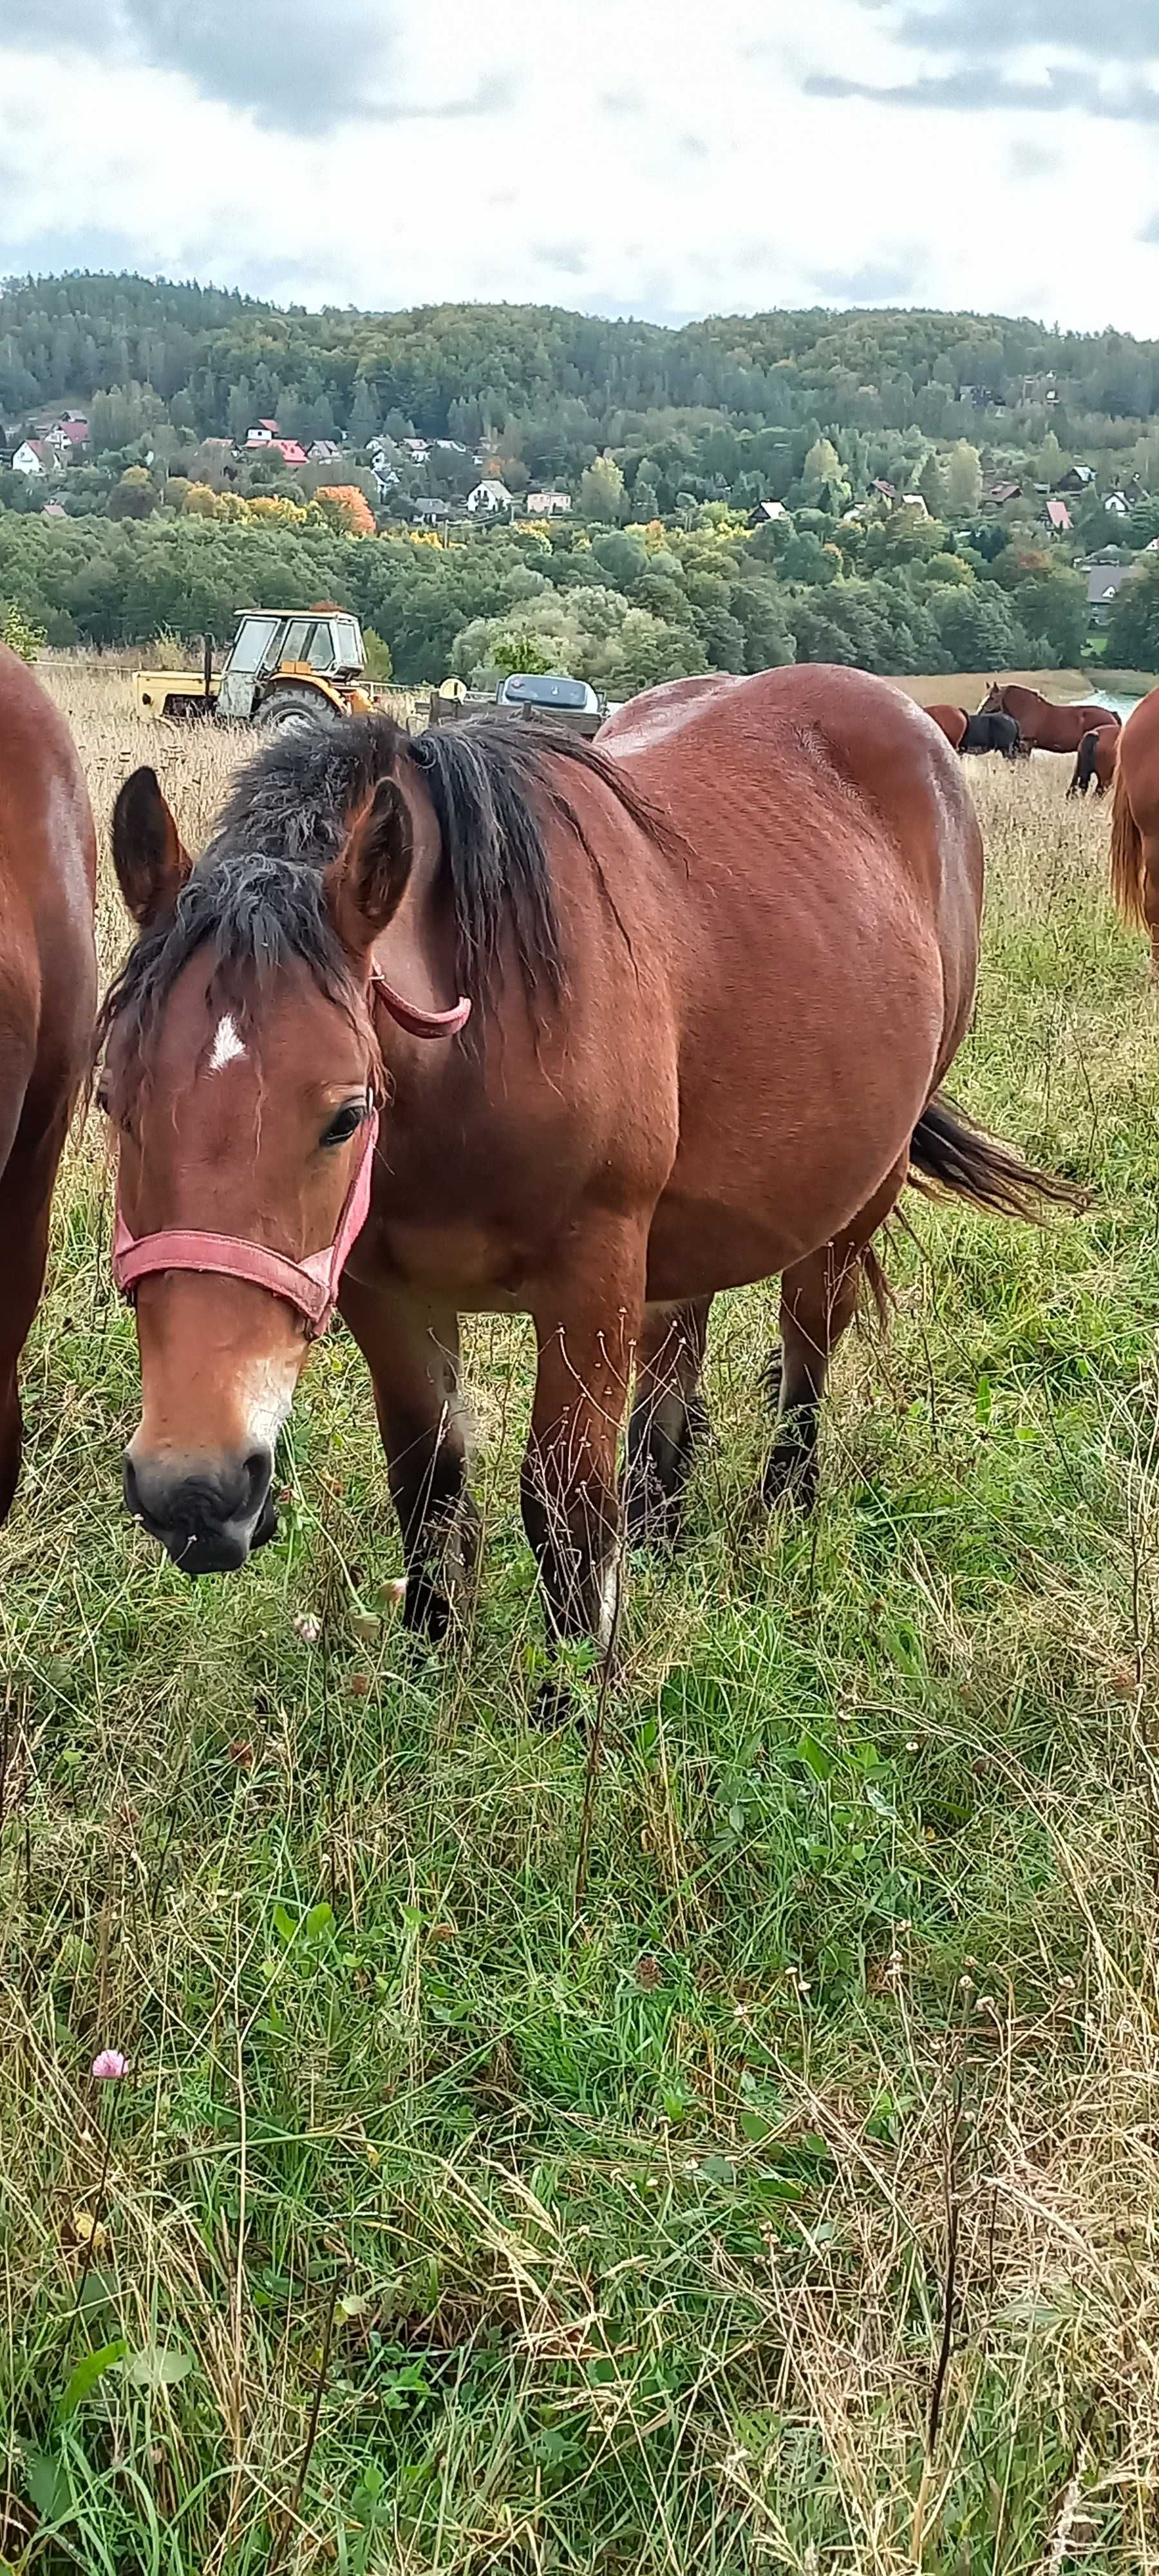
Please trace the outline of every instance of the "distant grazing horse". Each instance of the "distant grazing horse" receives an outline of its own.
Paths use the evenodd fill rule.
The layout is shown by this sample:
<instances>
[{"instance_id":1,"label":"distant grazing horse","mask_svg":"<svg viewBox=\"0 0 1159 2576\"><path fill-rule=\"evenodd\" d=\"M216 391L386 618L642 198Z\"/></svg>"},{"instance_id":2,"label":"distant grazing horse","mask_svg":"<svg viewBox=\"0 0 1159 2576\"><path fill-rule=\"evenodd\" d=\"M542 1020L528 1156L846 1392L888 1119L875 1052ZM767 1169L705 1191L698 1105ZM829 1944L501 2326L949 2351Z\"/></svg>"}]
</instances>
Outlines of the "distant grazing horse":
<instances>
[{"instance_id":1,"label":"distant grazing horse","mask_svg":"<svg viewBox=\"0 0 1159 2576\"><path fill-rule=\"evenodd\" d=\"M1067 792L1069 798L1079 794L1085 796L1090 785L1094 782L1097 796L1102 797L1113 781L1120 738L1120 732L1107 726L1087 731L1080 742L1075 768Z\"/></svg>"},{"instance_id":2,"label":"distant grazing horse","mask_svg":"<svg viewBox=\"0 0 1159 2576\"><path fill-rule=\"evenodd\" d=\"M1017 719L1026 748L1074 754L1087 730L1109 729L1118 732L1121 720L1113 710L1096 704L1056 704L1031 688L1015 684L1004 686L994 681L978 712L1003 711Z\"/></svg>"},{"instance_id":3,"label":"distant grazing horse","mask_svg":"<svg viewBox=\"0 0 1159 2576\"><path fill-rule=\"evenodd\" d=\"M369 1364L407 1560L406 1621L439 1634L472 1575L477 1525L467 1490L458 1319L462 1311L531 1313L539 1361L521 1499L554 1633L611 1636L618 1583L618 1434L635 1370L628 1464L632 1528L672 1529L689 1463L709 1309L716 1291L782 1273L783 1368L765 1498L813 1499L819 1406L833 1348L852 1317L863 1270L880 1283L871 1243L913 1171L988 1208L1022 1214L1064 1192L985 1138L938 1094L973 1007L983 871L979 826L957 760L919 710L883 680L810 666L662 686L625 706L596 742L485 717L410 739L383 715L329 722L276 738L240 774L202 861L192 868L152 770L137 770L119 794L114 823L115 870L140 935L102 1006L103 1098L120 1134L116 1278L136 1302L144 1406L125 1466L128 1506L189 1574L236 1568L273 1532L273 1447L310 1345L337 1301Z\"/></svg>"},{"instance_id":4,"label":"distant grazing horse","mask_svg":"<svg viewBox=\"0 0 1159 2576\"><path fill-rule=\"evenodd\" d=\"M980 712L967 716L961 749L965 752L998 753L1009 761L1021 757L1023 745L1019 724L1013 716L1002 713Z\"/></svg>"},{"instance_id":5,"label":"distant grazing horse","mask_svg":"<svg viewBox=\"0 0 1159 2576\"><path fill-rule=\"evenodd\" d=\"M69 1119L90 1058L96 991L94 940L95 846L92 819L82 771L66 724L30 669L7 648L0 646L0 1319L0 1520L10 1509L20 1470L22 1432L17 1366L43 1287L52 1192Z\"/></svg>"},{"instance_id":6,"label":"distant grazing horse","mask_svg":"<svg viewBox=\"0 0 1159 2576\"><path fill-rule=\"evenodd\" d=\"M1111 891L1126 920L1149 932L1153 980L1159 981L1159 691L1158 687L1137 703L1120 735L1114 781L1111 845Z\"/></svg>"},{"instance_id":7,"label":"distant grazing horse","mask_svg":"<svg viewBox=\"0 0 1159 2576\"><path fill-rule=\"evenodd\" d=\"M967 717L964 711L947 704L932 704L924 710L944 734L954 750L961 752L967 727Z\"/></svg>"}]
</instances>

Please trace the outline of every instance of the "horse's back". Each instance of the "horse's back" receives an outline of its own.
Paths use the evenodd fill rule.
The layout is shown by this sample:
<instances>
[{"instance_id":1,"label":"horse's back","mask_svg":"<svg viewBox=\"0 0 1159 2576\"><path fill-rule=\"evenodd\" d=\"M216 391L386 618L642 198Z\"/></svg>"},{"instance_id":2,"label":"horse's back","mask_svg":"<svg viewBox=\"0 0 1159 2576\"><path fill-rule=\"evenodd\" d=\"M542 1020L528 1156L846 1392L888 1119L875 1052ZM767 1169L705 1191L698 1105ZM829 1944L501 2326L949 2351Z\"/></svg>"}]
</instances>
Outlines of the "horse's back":
<instances>
[{"instance_id":1,"label":"horse's back","mask_svg":"<svg viewBox=\"0 0 1159 2576\"><path fill-rule=\"evenodd\" d=\"M721 675L664 685L628 703L603 729L600 741L675 818L691 841L701 835L708 854L726 813L747 839L763 869L775 864L778 835L794 846L795 862L825 875L845 865L853 840L857 864L929 905L931 919L955 943L977 926L982 894L982 848L974 807L945 733L902 691L861 671L822 665L795 665L736 679ZM851 807L857 807L859 829L851 836Z\"/></svg>"}]
</instances>

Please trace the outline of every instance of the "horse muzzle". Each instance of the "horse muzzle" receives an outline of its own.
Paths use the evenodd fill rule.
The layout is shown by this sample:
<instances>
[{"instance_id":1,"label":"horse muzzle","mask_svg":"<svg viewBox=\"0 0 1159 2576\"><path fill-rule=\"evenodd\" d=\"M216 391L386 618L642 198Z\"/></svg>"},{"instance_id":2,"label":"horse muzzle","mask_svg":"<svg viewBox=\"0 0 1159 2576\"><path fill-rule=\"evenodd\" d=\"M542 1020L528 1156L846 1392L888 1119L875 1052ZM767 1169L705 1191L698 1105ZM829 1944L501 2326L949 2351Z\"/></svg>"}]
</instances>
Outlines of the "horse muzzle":
<instances>
[{"instance_id":1,"label":"horse muzzle","mask_svg":"<svg viewBox=\"0 0 1159 2576\"><path fill-rule=\"evenodd\" d=\"M272 1500L273 1450L264 1444L255 1446L244 1458L205 1460L150 1458L126 1450L124 1465L125 1502L131 1515L164 1547L179 1569L191 1577L240 1570L254 1548L265 1544L276 1534L277 1522Z\"/></svg>"}]
</instances>

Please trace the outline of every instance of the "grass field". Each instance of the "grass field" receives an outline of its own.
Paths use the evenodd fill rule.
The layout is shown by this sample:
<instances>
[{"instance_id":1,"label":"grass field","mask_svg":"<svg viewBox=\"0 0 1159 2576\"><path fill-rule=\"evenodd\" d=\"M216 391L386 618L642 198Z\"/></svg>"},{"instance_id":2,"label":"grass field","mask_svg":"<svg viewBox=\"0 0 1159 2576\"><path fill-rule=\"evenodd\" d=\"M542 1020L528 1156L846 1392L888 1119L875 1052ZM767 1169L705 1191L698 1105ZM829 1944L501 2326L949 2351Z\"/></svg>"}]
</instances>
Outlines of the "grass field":
<instances>
[{"instance_id":1,"label":"grass field","mask_svg":"<svg viewBox=\"0 0 1159 2576\"><path fill-rule=\"evenodd\" d=\"M600 1746L528 1725L542 1648L514 1481L531 1372L524 1328L483 1321L468 1337L488 1553L475 1637L459 1666L407 1643L388 1607L399 1555L360 1361L340 1331L317 1353L285 1447L283 1535L244 1576L190 1587L120 1514L119 1447L135 1419L135 1337L107 1279L108 1174L95 1133L77 1144L58 1195L52 1280L26 1369L28 1460L3 1547L3 1842L0 1848L0 2409L8 2490L0 2550L9 2567L165 2576L388 2570L404 2576L742 2576L742 2571L1149 2571L1159 2561L1159 1744L1156 1697L1159 1036L1141 946L1105 904L1106 812L1063 802L1069 762L973 766L992 863L983 994L956 1088L1000 1132L1099 1189L1092 1214L1033 1233L914 1200L888 1254L898 1305L889 1337L850 1338L825 1435L822 1507L811 1527L762 1524L749 1507L765 1437L757 1375L775 1332L775 1293L759 1288L719 1306L709 1373L713 1426L678 1556L637 1560ZM128 763L157 749L124 715L115 678L64 677L102 817ZM213 734L167 745L165 781L193 836L236 748ZM101 2047L129 2055L128 2081L97 2087L87 2070Z\"/></svg>"}]
</instances>

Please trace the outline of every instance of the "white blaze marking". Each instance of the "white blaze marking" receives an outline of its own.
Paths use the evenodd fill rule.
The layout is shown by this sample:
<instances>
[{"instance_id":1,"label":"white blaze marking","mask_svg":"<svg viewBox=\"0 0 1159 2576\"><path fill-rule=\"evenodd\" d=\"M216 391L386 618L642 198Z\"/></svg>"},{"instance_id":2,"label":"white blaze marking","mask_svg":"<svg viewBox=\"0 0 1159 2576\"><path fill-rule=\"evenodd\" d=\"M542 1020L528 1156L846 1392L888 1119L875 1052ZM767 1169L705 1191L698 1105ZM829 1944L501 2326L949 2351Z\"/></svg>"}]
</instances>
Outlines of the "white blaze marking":
<instances>
[{"instance_id":1,"label":"white blaze marking","mask_svg":"<svg viewBox=\"0 0 1159 2576\"><path fill-rule=\"evenodd\" d=\"M245 1437L255 1446L262 1444L274 1448L280 1431L290 1412L299 1372L299 1364L292 1359L254 1358L238 1391L240 1415L245 1427Z\"/></svg>"},{"instance_id":2,"label":"white blaze marking","mask_svg":"<svg viewBox=\"0 0 1159 2576\"><path fill-rule=\"evenodd\" d=\"M209 1060L209 1069L213 1071L221 1070L231 1061L245 1056L245 1049L232 1014L225 1013L218 1023Z\"/></svg>"}]
</instances>

